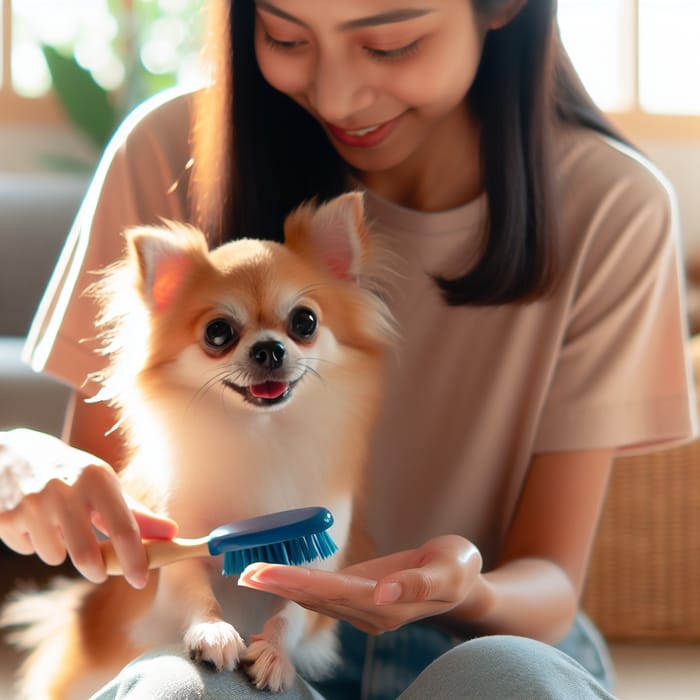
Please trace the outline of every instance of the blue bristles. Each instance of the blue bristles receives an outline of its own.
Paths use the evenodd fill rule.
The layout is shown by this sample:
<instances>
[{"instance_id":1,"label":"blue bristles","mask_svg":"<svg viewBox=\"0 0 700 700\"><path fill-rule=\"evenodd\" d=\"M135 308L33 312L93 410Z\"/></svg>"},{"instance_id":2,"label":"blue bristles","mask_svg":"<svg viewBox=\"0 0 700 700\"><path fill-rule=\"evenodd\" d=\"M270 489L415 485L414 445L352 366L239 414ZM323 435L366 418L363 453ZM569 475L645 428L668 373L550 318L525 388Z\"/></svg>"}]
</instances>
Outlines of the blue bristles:
<instances>
[{"instance_id":1,"label":"blue bristles","mask_svg":"<svg viewBox=\"0 0 700 700\"><path fill-rule=\"evenodd\" d=\"M222 575L227 576L239 576L247 566L256 562L261 562L291 565L299 565L311 562L319 558L324 559L334 554L338 549L335 543L327 532L322 532L295 539L262 546L224 553Z\"/></svg>"},{"instance_id":2,"label":"blue bristles","mask_svg":"<svg viewBox=\"0 0 700 700\"><path fill-rule=\"evenodd\" d=\"M237 576L251 563L260 562L299 565L333 555L338 549L327 531L333 524L332 514L326 509L321 507L309 507L269 514L235 522L218 528L210 533L208 543L209 552L213 555L224 555L223 576Z\"/></svg>"}]
</instances>

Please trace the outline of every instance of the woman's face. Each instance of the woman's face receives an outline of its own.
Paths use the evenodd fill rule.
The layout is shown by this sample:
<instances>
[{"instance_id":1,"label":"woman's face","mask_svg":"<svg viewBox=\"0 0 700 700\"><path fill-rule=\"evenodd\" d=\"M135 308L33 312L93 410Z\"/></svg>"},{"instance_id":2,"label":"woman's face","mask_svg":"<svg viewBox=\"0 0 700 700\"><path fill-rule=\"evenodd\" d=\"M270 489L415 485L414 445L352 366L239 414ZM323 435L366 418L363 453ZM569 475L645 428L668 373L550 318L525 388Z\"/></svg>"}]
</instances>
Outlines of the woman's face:
<instances>
[{"instance_id":1,"label":"woman's face","mask_svg":"<svg viewBox=\"0 0 700 700\"><path fill-rule=\"evenodd\" d=\"M459 144L463 137L454 131L466 127L465 97L474 79L480 59L485 29L468 0L256 0L255 44L259 66L267 82L305 108L320 122L337 151L347 163L361 172L379 172L427 158L446 143Z\"/></svg>"}]
</instances>

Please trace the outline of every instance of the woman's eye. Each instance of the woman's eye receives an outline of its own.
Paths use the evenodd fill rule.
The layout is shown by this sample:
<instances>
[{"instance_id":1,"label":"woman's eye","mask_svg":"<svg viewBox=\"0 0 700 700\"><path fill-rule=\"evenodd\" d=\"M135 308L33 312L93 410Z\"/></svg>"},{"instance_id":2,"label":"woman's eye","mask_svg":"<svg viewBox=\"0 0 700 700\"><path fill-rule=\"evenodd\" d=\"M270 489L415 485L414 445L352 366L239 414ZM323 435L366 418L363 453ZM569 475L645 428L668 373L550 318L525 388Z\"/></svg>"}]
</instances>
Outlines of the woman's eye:
<instances>
[{"instance_id":1,"label":"woman's eye","mask_svg":"<svg viewBox=\"0 0 700 700\"><path fill-rule=\"evenodd\" d=\"M238 333L231 323L225 319L217 319L208 323L204 330L203 339L206 349L215 354L219 354L223 352L238 341Z\"/></svg>"},{"instance_id":2,"label":"woman's eye","mask_svg":"<svg viewBox=\"0 0 700 700\"><path fill-rule=\"evenodd\" d=\"M417 52L421 39L416 39L415 41L400 47L392 49L381 49L369 47L364 47L367 53L374 58L381 60L396 60L408 57L415 54Z\"/></svg>"},{"instance_id":3,"label":"woman's eye","mask_svg":"<svg viewBox=\"0 0 700 700\"><path fill-rule=\"evenodd\" d=\"M300 307L292 312L289 318L289 332L291 336L298 340L307 341L312 339L318 327L318 322L315 313L306 307Z\"/></svg>"},{"instance_id":4,"label":"woman's eye","mask_svg":"<svg viewBox=\"0 0 700 700\"><path fill-rule=\"evenodd\" d=\"M277 39L266 32L264 32L265 43L271 48L284 51L291 51L305 45L306 42L302 41L295 41L291 40L289 41Z\"/></svg>"}]
</instances>

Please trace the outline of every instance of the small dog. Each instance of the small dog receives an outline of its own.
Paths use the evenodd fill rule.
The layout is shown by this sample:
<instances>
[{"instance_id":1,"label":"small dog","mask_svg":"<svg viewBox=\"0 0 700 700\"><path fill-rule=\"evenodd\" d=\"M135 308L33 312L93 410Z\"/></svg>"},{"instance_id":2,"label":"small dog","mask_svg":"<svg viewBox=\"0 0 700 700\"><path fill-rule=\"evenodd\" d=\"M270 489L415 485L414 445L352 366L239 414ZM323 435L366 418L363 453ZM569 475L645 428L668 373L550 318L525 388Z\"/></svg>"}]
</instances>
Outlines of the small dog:
<instances>
[{"instance_id":1,"label":"small dog","mask_svg":"<svg viewBox=\"0 0 700 700\"><path fill-rule=\"evenodd\" d=\"M289 508L325 504L336 518L330 533L341 551L317 566L339 568L347 548L354 500L361 489L369 438L381 392L384 351L394 336L390 315L370 282L373 262L361 194L349 193L320 206L304 204L285 221L285 244L245 239L208 251L203 233L181 223L127 231L128 254L91 291L103 301L104 352L111 358L98 398L115 404L131 454L119 476L131 496L178 521L182 537L199 537L224 523ZM82 581L59 581L49 592L20 594L4 610L2 625L15 626L14 643L31 652L20 676L22 698L59 700L84 699L115 675L124 664L145 651L183 640L192 658L231 671L240 664L257 687L280 691L290 686L297 668L314 678L325 675L336 659L335 621L244 588L221 576L219 557L176 562L153 574L145 590L135 591L117 576L98 586Z\"/></svg>"}]
</instances>

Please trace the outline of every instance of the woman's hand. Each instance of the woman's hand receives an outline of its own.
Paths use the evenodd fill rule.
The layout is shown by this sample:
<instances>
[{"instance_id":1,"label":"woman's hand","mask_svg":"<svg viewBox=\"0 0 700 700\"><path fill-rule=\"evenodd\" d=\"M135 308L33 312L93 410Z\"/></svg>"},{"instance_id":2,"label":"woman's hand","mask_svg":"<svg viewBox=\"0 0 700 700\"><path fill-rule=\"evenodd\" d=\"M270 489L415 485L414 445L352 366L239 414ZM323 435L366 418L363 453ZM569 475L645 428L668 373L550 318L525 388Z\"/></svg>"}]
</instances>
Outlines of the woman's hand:
<instances>
[{"instance_id":1,"label":"woman's hand","mask_svg":"<svg viewBox=\"0 0 700 700\"><path fill-rule=\"evenodd\" d=\"M146 556L141 538L171 538L177 534L177 525L128 500L114 471L107 463L88 453L71 447L55 437L34 431L21 429L0 434L0 538L13 550L22 554L37 554L46 564L59 565L69 555L78 571L91 581L102 582L107 578L94 525L110 536L129 583L138 589L145 586L148 577Z\"/></svg>"},{"instance_id":2,"label":"woman's hand","mask_svg":"<svg viewBox=\"0 0 700 700\"><path fill-rule=\"evenodd\" d=\"M446 613L464 601L474 589L482 566L481 555L473 544L458 535L436 537L416 549L401 552L350 566L339 572L330 572L318 569L258 563L249 566L239 578L239 585L269 592L296 602L304 607L332 617L345 620L367 633L376 634L396 629L410 622Z\"/></svg>"}]
</instances>

